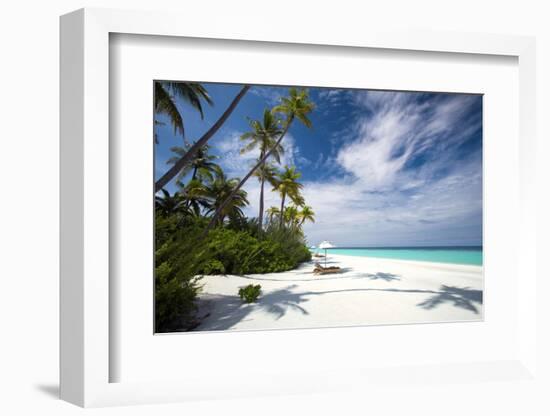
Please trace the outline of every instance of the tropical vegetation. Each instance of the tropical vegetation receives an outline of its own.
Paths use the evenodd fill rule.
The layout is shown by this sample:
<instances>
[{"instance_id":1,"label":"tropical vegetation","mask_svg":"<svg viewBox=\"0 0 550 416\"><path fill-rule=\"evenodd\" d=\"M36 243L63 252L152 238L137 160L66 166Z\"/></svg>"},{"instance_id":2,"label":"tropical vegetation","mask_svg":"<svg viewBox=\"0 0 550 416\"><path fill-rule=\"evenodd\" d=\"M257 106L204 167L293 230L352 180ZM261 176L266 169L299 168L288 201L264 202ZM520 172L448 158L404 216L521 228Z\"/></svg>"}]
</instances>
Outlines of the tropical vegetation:
<instances>
[{"instance_id":1,"label":"tropical vegetation","mask_svg":"<svg viewBox=\"0 0 550 416\"><path fill-rule=\"evenodd\" d=\"M256 302L261 293L261 285L258 284L256 285L251 284L244 287L240 288L238 294L242 301L246 303L251 303Z\"/></svg>"},{"instance_id":2,"label":"tropical vegetation","mask_svg":"<svg viewBox=\"0 0 550 416\"><path fill-rule=\"evenodd\" d=\"M183 118L177 107L186 104L203 116L203 103L214 105L207 90L201 84L155 82L155 98L156 124L167 118L177 133L184 137L184 146L172 146L172 156L167 162L170 166L155 184L155 314L156 332L191 330L201 322L197 312L197 302L204 279L217 274L246 274L279 272L294 269L301 263L311 259L303 229L305 222L314 222L315 216L313 208L307 205L302 192L301 173L293 166L281 166L285 150L284 139L295 120L309 128L311 124L308 114L314 109L306 90L291 89L278 105L264 110L260 120L248 119L250 130L240 136L243 144L241 153L259 152L247 174L241 178L229 176L222 168L219 158L211 153L212 148L208 143L231 114L249 88L244 86L223 114L200 139L190 143L184 136ZM246 302L257 301L261 288L251 285L238 294ZM252 176L260 185L259 195L250 195L242 188ZM264 208L266 193L271 191L281 200L278 207ZM246 217L251 198L259 202L258 216ZM169 192L165 186L174 181L173 192Z\"/></svg>"}]
</instances>

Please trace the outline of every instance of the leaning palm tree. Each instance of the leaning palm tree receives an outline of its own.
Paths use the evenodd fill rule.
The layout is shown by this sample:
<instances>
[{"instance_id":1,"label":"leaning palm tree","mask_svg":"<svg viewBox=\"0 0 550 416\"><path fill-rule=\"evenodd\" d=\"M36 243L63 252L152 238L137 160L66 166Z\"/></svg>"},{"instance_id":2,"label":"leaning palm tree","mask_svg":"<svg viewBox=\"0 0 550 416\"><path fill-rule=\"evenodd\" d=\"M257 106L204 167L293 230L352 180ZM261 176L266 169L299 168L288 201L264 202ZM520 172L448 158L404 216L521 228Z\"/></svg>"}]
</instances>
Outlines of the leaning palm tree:
<instances>
[{"instance_id":1,"label":"leaning palm tree","mask_svg":"<svg viewBox=\"0 0 550 416\"><path fill-rule=\"evenodd\" d=\"M301 173L296 171L296 167L291 167L285 166L285 168L278 176L276 185L273 190L278 192L281 198L280 215L280 226L282 227L284 223L285 203L287 196L291 199L293 203L300 206L303 205L303 198L300 193L303 185L297 181L301 177Z\"/></svg>"},{"instance_id":2,"label":"leaning palm tree","mask_svg":"<svg viewBox=\"0 0 550 416\"><path fill-rule=\"evenodd\" d=\"M307 127L311 127L311 122L307 116L312 111L314 107L313 103L309 99L307 90L303 89L299 91L294 88L290 88L288 97L282 98L282 103L274 108L271 112L284 114L286 118L283 131L279 138L273 146L256 164L241 181L234 191L238 191L261 165L265 162L280 145L294 120L297 119ZM205 233L213 226L216 220L216 212L211 222L206 228Z\"/></svg>"},{"instance_id":3,"label":"leaning palm tree","mask_svg":"<svg viewBox=\"0 0 550 416\"><path fill-rule=\"evenodd\" d=\"M191 162L194 156L198 151L198 150L206 145L211 137L218 131L234 110L242 98L251 87L248 85L244 85L240 91L217 121L216 121L206 133L190 147L186 154L179 158L169 170L159 179L155 182L155 193L162 188L169 182L184 168Z\"/></svg>"},{"instance_id":4,"label":"leaning palm tree","mask_svg":"<svg viewBox=\"0 0 550 416\"><path fill-rule=\"evenodd\" d=\"M210 201L210 206L206 214L214 213L218 215L214 218L216 224L222 225L227 217L245 217L242 208L248 205L247 194L244 190L234 191L239 181L238 177L229 179L221 169L217 169L214 180L205 185L206 194Z\"/></svg>"},{"instance_id":5,"label":"leaning palm tree","mask_svg":"<svg viewBox=\"0 0 550 416\"><path fill-rule=\"evenodd\" d=\"M270 111L265 108L262 121L256 120L249 120L251 130L245 133L241 136L241 140L248 140L247 144L241 151L242 154L259 148L260 151L259 160L262 160L267 152L274 147L277 139L281 135L280 120ZM267 166L267 157L260 165L254 173L258 178L260 182L260 197L259 204L258 227L261 231L263 223L264 201L264 184L267 176L273 179L273 169ZM284 149L280 144L272 150L271 156L279 163L281 156L284 152Z\"/></svg>"},{"instance_id":6,"label":"leaning palm tree","mask_svg":"<svg viewBox=\"0 0 550 416\"><path fill-rule=\"evenodd\" d=\"M198 83L165 81L154 81L155 104L154 105L156 114L165 114L169 119L174 129L174 133L180 133L185 137L184 123L183 118L176 104L176 97L186 102L199 112L202 119L204 116L202 102L203 100L210 105L214 104L207 91L202 85Z\"/></svg>"},{"instance_id":7,"label":"leaning palm tree","mask_svg":"<svg viewBox=\"0 0 550 416\"><path fill-rule=\"evenodd\" d=\"M212 175L218 165L214 161L219 157L208 154L209 146L205 145L200 149L196 153L190 164L180 171L177 177L177 181L182 181L185 176L192 171L191 181L197 179L212 178ZM167 160L167 164L174 165L187 151L187 149L179 146L175 146L169 149L176 155Z\"/></svg>"},{"instance_id":8,"label":"leaning palm tree","mask_svg":"<svg viewBox=\"0 0 550 416\"><path fill-rule=\"evenodd\" d=\"M305 221L309 221L313 223L315 222L315 214L313 210L310 206L306 205L304 205L298 214L299 219L300 219L299 223L299 227L303 225Z\"/></svg>"}]
</instances>

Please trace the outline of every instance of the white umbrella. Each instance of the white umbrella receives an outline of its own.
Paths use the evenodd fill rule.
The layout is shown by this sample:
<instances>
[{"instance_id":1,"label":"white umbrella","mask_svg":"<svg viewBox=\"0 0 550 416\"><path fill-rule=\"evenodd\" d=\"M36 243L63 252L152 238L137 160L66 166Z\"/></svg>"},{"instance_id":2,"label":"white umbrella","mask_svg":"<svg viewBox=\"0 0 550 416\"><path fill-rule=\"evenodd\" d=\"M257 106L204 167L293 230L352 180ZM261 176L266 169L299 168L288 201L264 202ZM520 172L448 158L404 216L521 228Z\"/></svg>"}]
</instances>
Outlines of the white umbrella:
<instances>
[{"instance_id":1,"label":"white umbrella","mask_svg":"<svg viewBox=\"0 0 550 416\"><path fill-rule=\"evenodd\" d=\"M331 248L335 248L336 246L329 241L327 240L326 240L319 244L319 248L324 249L325 251L325 266L326 268L327 250L327 249Z\"/></svg>"}]
</instances>

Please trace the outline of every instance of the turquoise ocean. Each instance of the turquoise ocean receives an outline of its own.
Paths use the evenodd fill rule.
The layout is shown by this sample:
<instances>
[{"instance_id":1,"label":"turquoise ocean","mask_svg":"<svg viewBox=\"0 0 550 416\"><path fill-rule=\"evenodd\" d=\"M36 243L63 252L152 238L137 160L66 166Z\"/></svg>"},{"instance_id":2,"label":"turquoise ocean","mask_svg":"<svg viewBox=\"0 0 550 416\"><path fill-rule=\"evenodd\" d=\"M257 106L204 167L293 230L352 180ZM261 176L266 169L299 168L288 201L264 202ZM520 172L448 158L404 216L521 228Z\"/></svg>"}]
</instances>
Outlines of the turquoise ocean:
<instances>
[{"instance_id":1,"label":"turquoise ocean","mask_svg":"<svg viewBox=\"0 0 550 416\"><path fill-rule=\"evenodd\" d=\"M365 257L381 258L414 261L420 261L482 266L482 246L468 246L466 247L409 247L375 248L335 248L326 250L328 255L332 254ZM325 251L320 249L312 251L321 253Z\"/></svg>"}]
</instances>

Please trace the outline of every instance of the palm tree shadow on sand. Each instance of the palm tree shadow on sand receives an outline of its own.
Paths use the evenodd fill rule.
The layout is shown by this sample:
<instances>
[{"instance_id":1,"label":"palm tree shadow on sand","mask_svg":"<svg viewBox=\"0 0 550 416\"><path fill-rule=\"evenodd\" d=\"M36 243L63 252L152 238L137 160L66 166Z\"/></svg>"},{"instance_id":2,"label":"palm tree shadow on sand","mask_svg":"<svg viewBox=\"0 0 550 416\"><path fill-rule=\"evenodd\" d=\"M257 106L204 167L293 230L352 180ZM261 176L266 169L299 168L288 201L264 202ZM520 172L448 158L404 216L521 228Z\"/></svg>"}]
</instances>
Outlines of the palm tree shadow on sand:
<instances>
[{"instance_id":1,"label":"palm tree shadow on sand","mask_svg":"<svg viewBox=\"0 0 550 416\"><path fill-rule=\"evenodd\" d=\"M481 305L483 295L481 290L474 290L467 287L464 288L442 285L439 292L417 305L418 306L428 310L433 309L442 304L447 303L451 303L457 307L469 310L477 314L480 314L476 305L477 304Z\"/></svg>"},{"instance_id":2,"label":"palm tree shadow on sand","mask_svg":"<svg viewBox=\"0 0 550 416\"><path fill-rule=\"evenodd\" d=\"M453 286L442 285L439 290L401 289L390 288L386 289L373 288L359 289L349 289L314 292L309 291L296 293L291 291L298 285L291 285L285 288L273 291L261 296L256 304L243 304L238 296L228 295L211 295L204 299L202 307L211 310L208 317L194 330L225 330L230 329L239 322L247 321L248 315L254 311L260 311L273 315L275 321L283 318L290 309L305 315L310 315L302 304L307 303L311 297L338 293L379 291L384 292L415 293L424 293L430 295L427 299L415 306L428 310L434 309L445 304L450 304L455 307L468 310L479 315L479 310L477 305L481 306L483 302L483 295L481 290L477 290L466 287L461 288ZM396 278L391 277L388 281Z\"/></svg>"},{"instance_id":3,"label":"palm tree shadow on sand","mask_svg":"<svg viewBox=\"0 0 550 416\"><path fill-rule=\"evenodd\" d=\"M387 282L390 282L396 280L401 280L400 276L392 273L382 272L378 272L376 273L371 273L361 274L351 277L354 278L367 278L371 280L383 280Z\"/></svg>"},{"instance_id":4,"label":"palm tree shadow on sand","mask_svg":"<svg viewBox=\"0 0 550 416\"><path fill-rule=\"evenodd\" d=\"M295 293L290 291L298 285L292 285L285 288L273 291L261 296L257 303L244 304L238 296L228 295L219 295L209 296L202 305L208 308L212 307L211 315L195 330L222 330L229 329L240 322L247 321L247 316L254 311L260 311L273 315L275 320L279 320L286 314L288 310L294 310L304 315L308 315L310 313L300 304L308 302L307 296L314 294L313 292Z\"/></svg>"},{"instance_id":5,"label":"palm tree shadow on sand","mask_svg":"<svg viewBox=\"0 0 550 416\"><path fill-rule=\"evenodd\" d=\"M258 281L295 282L307 282L325 280L359 279L382 280L388 282L401 279L400 275L385 272L369 273L354 273L350 275L344 274L350 272L354 269L343 267L337 272L326 276L312 276L311 270L307 270L293 273L296 276L301 276L305 275L309 277L305 278L289 278L283 279L272 277L239 275L240 278Z\"/></svg>"}]
</instances>

